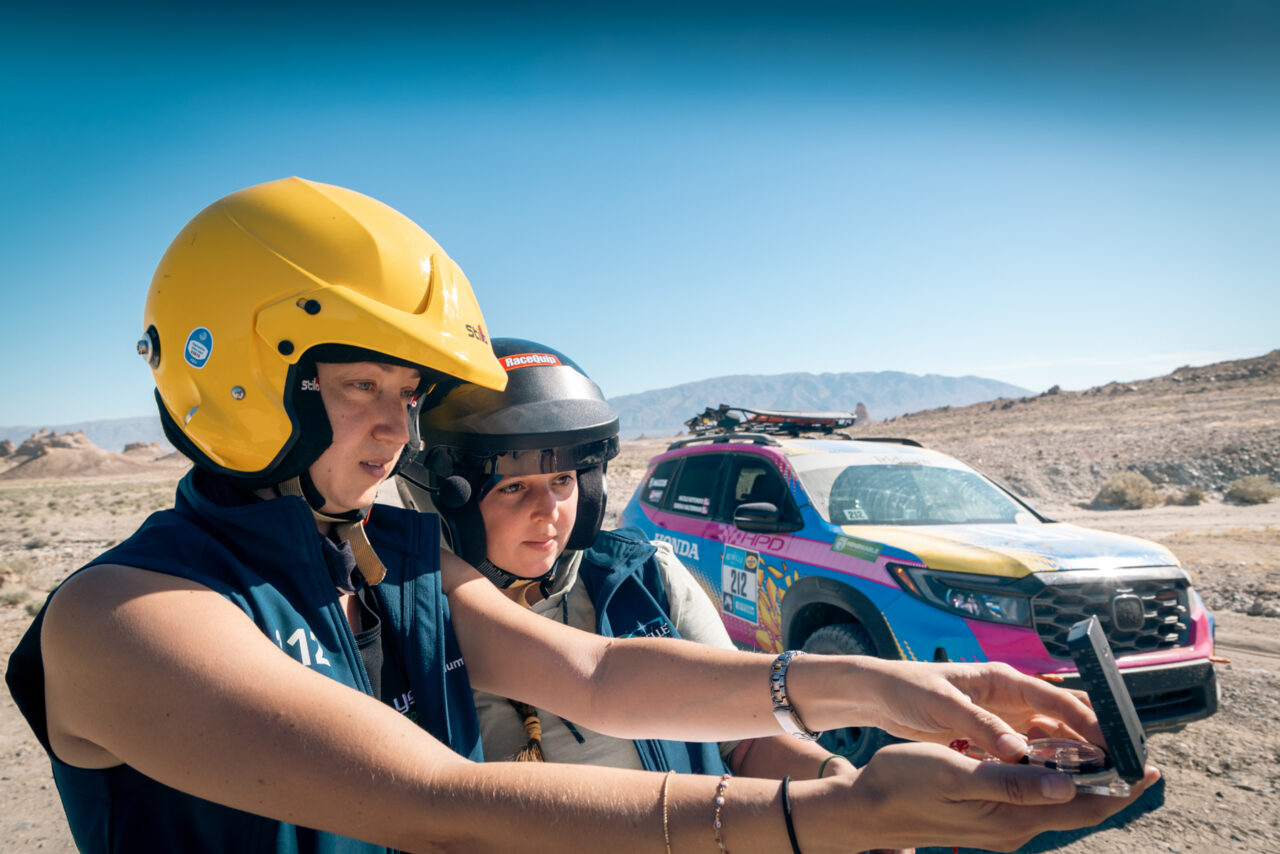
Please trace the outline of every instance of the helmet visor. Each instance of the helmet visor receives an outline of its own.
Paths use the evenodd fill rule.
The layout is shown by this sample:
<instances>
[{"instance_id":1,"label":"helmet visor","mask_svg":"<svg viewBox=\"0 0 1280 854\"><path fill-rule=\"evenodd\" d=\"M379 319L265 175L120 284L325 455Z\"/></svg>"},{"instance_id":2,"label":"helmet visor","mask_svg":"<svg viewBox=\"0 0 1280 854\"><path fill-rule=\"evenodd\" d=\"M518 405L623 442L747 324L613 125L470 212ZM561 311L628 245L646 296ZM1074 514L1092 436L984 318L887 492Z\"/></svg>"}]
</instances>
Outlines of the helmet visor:
<instances>
[{"instance_id":1,"label":"helmet visor","mask_svg":"<svg viewBox=\"0 0 1280 854\"><path fill-rule=\"evenodd\" d=\"M618 437L614 435L599 440L562 447L482 453L450 446L438 445L430 449L427 467L436 471L447 470L473 472L485 475L522 476L574 471L601 465L616 456L619 450Z\"/></svg>"}]
</instances>

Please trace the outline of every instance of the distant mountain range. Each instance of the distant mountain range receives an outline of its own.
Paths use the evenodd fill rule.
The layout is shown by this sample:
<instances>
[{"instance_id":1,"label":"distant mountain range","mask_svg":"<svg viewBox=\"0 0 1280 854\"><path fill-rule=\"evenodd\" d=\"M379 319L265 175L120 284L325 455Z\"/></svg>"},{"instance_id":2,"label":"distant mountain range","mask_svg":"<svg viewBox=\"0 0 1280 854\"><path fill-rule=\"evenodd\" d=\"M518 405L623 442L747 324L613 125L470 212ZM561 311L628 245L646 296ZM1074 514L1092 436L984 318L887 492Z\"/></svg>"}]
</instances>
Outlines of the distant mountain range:
<instances>
[{"instance_id":1,"label":"distant mountain range","mask_svg":"<svg viewBox=\"0 0 1280 854\"><path fill-rule=\"evenodd\" d=\"M704 409L724 403L735 406L795 410L837 410L853 412L858 403L864 403L872 419L878 420L941 406L963 406L1000 397L1018 398L1032 394L1030 390L998 381L974 376L954 377L886 371L877 372L724 376L610 399L620 418L621 437L673 436L684 430L683 422ZM81 431L99 448L118 452L131 442L159 443L169 448L156 415L131 418L91 421L60 425L0 426L0 438L20 443L39 429L48 427L58 433Z\"/></svg>"},{"instance_id":2,"label":"distant mountain range","mask_svg":"<svg viewBox=\"0 0 1280 854\"><path fill-rule=\"evenodd\" d=\"M684 422L709 406L728 405L785 410L855 411L857 404L864 403L872 420L881 420L907 413L944 406L962 406L1002 397L1018 398L1034 394L1030 390L999 381L974 376L954 377L930 374L924 376L894 371L843 373L792 373L773 375L742 375L719 377L641 393L615 397L609 401L619 414L622 438L670 436L684 431Z\"/></svg>"}]
</instances>

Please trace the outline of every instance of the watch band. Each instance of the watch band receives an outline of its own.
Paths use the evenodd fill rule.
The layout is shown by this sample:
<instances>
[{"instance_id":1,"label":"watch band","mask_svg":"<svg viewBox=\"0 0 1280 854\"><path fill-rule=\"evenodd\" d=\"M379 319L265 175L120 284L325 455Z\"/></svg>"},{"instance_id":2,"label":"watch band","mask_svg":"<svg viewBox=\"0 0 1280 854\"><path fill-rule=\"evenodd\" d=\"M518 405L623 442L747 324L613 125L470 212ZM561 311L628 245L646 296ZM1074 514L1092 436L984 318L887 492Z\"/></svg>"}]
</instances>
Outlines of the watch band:
<instances>
[{"instance_id":1,"label":"watch band","mask_svg":"<svg viewBox=\"0 0 1280 854\"><path fill-rule=\"evenodd\" d=\"M812 741L818 739L819 733L809 729L791 704L786 689L786 675L792 659L806 653L796 650L789 650L778 655L771 664L770 675L770 691L773 707L773 713L783 731L799 740Z\"/></svg>"}]
</instances>

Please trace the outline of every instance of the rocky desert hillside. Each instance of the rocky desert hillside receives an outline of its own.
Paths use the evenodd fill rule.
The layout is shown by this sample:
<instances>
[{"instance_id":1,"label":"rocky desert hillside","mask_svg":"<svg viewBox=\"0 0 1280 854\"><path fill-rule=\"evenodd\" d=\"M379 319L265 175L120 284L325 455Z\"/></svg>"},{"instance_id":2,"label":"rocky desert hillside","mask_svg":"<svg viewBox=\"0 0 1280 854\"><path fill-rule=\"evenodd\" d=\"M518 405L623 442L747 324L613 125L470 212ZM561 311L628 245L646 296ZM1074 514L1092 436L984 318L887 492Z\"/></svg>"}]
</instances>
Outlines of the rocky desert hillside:
<instances>
[{"instance_id":1,"label":"rocky desert hillside","mask_svg":"<svg viewBox=\"0 0 1280 854\"><path fill-rule=\"evenodd\" d=\"M121 453L106 451L90 441L82 431L59 433L46 429L36 432L19 445L8 439L0 441L0 480L132 475L145 475L165 466L184 467L187 463L184 457L157 443L136 442L126 445Z\"/></svg>"},{"instance_id":2,"label":"rocky desert hillside","mask_svg":"<svg viewBox=\"0 0 1280 854\"><path fill-rule=\"evenodd\" d=\"M1126 383L1111 383L1081 391L1050 390L1041 395L912 413L888 421L854 426L849 434L905 436L960 458L1002 480L1028 499L1055 504L1077 504L1091 501L1108 476L1134 470L1169 492L1192 487L1219 498L1232 481L1250 475L1268 475L1274 480L1280 465L1280 349L1261 357L1179 369L1166 376Z\"/></svg>"}]
</instances>

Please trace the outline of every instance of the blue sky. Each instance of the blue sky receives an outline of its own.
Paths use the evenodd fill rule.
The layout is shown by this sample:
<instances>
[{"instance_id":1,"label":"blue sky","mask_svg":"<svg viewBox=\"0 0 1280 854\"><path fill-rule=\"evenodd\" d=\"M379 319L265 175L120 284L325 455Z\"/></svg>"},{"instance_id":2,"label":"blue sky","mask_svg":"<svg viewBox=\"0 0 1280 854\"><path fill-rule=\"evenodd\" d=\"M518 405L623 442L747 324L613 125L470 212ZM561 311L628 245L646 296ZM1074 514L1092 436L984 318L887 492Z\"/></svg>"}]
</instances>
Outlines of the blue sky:
<instances>
[{"instance_id":1,"label":"blue sky","mask_svg":"<svg viewBox=\"0 0 1280 854\"><path fill-rule=\"evenodd\" d=\"M0 259L0 424L51 424L152 413L150 374L134 352L147 283L168 242L199 208L237 188L291 174L356 188L401 209L434 235L470 276L492 334L538 338L576 357L611 397L724 374L883 370L988 376L1040 390L1159 375L1179 365L1261 354L1280 345L1280 13L1271 2L1095 2L901 3L641 4L603 13L598 7L459 3L457 8L219 6L162 13L61 5L0 12Z\"/></svg>"}]
</instances>

